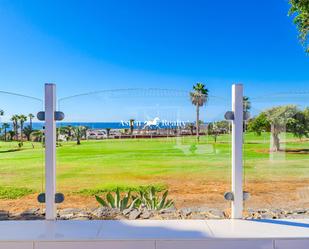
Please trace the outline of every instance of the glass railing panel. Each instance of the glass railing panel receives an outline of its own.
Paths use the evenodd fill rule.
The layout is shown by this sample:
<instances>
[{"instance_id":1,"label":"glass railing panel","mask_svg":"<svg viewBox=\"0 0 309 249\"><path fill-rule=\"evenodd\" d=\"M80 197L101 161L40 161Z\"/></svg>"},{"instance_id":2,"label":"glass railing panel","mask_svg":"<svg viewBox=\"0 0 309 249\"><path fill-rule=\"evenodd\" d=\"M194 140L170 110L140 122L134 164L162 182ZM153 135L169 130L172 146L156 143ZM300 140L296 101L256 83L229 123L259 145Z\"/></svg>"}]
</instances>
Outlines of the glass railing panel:
<instances>
[{"instance_id":1,"label":"glass railing panel","mask_svg":"<svg viewBox=\"0 0 309 249\"><path fill-rule=\"evenodd\" d=\"M12 93L0 92L0 152L0 208L1 212L0 219L4 220L9 219L42 219L44 212L44 205L37 202L37 197L39 193L44 192L44 140L43 123L38 121L36 117L37 112L43 110L43 101L39 99Z\"/></svg>"},{"instance_id":2,"label":"glass railing panel","mask_svg":"<svg viewBox=\"0 0 309 249\"><path fill-rule=\"evenodd\" d=\"M309 210L309 157L308 153L309 149L308 130L309 119L308 104L309 95L306 93L291 93L287 94L278 94L266 95L263 97L250 99L250 106L251 118L245 123L244 148L244 165L245 190L249 192L251 197L245 202L247 216L258 218L302 218Z\"/></svg>"},{"instance_id":3,"label":"glass railing panel","mask_svg":"<svg viewBox=\"0 0 309 249\"><path fill-rule=\"evenodd\" d=\"M150 89L128 89L93 92L59 99L59 110L65 113L65 120L57 123L58 138L57 155L58 160L57 175L57 191L65 194L65 202L59 205L59 219L85 216L97 219L118 219L135 218L172 219L183 218L192 219L228 217L230 203L224 201L223 193L230 190L231 150L230 124L224 120L224 113L230 109L230 101L209 95L206 105L199 107L200 119L200 134L198 142L196 131L196 107L192 104L189 92L178 90ZM114 198L118 188L122 200L131 191L129 201L132 205L121 206L110 203L109 192ZM95 195L103 199L102 204L112 207L117 206L122 211L103 211ZM166 201L161 205L159 204L164 194L168 190ZM169 205L168 199L172 201L173 205Z\"/></svg>"}]
</instances>

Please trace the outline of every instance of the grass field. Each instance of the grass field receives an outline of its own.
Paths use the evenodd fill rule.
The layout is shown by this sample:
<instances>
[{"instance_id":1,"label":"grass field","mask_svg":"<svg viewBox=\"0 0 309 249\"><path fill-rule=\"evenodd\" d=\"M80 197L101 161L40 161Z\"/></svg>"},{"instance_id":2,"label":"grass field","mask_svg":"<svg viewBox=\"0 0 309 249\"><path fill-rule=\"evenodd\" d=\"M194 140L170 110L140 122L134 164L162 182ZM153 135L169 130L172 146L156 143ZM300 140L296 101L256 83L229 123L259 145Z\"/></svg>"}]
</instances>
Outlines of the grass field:
<instances>
[{"instance_id":1,"label":"grass field","mask_svg":"<svg viewBox=\"0 0 309 249\"><path fill-rule=\"evenodd\" d=\"M135 190L143 186L153 185L160 189L168 188L178 207L198 205L219 206L224 207L230 205L222 199L223 192L230 190L231 156L230 135L221 135L215 144L212 137L203 136L197 145L195 137L143 139L102 140L98 141L82 141L82 145L76 145L76 142L63 142L58 148L57 183L57 191L65 193L67 198L64 206L89 206L96 205L93 199L93 195L119 187L124 190L131 189ZM282 148L286 148L286 152L269 153L269 146L270 134L264 133L261 137L250 133L245 135L244 156L244 165L245 189L251 193L252 197L247 203L247 207L294 205L309 206L309 140L300 141L289 134L283 134ZM27 206L36 205L34 199L37 193L41 192L44 185L44 150L41 144L25 142L23 149L18 150L17 142L0 142L0 172L1 176L0 185L0 209L4 209L8 205L20 206L22 202Z\"/></svg>"}]
</instances>

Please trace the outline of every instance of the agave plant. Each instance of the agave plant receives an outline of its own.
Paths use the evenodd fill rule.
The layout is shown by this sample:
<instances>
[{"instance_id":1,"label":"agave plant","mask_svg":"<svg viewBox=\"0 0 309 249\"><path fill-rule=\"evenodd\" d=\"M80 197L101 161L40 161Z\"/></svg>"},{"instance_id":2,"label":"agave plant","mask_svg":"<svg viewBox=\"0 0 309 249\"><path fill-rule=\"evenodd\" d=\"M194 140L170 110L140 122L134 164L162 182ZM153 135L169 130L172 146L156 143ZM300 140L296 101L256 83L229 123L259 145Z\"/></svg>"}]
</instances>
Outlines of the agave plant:
<instances>
[{"instance_id":1,"label":"agave plant","mask_svg":"<svg viewBox=\"0 0 309 249\"><path fill-rule=\"evenodd\" d=\"M96 195L95 197L98 202L103 206L105 207L116 208L120 209L122 211L129 208L133 208L135 204L138 200L137 198L132 198L131 193L131 191L130 191L123 197L121 196L119 188L118 187L113 196L110 192L106 195L106 200Z\"/></svg>"},{"instance_id":2,"label":"agave plant","mask_svg":"<svg viewBox=\"0 0 309 249\"><path fill-rule=\"evenodd\" d=\"M159 210L166 209L173 206L174 204L173 200L168 200L167 198L168 194L168 190L165 191L161 197L157 194L160 192L156 191L155 187L152 187L145 190L139 192L139 196L134 199L137 200L143 205L148 209L155 210Z\"/></svg>"}]
</instances>

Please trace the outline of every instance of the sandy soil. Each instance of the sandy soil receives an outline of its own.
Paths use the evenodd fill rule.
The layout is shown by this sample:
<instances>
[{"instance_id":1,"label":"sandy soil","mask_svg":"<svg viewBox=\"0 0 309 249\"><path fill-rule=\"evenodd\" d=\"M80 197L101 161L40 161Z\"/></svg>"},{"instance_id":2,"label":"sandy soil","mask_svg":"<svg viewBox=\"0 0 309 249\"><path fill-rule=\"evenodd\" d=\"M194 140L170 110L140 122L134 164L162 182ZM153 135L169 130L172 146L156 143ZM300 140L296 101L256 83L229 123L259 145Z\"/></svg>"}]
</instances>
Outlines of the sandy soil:
<instances>
[{"instance_id":1,"label":"sandy soil","mask_svg":"<svg viewBox=\"0 0 309 249\"><path fill-rule=\"evenodd\" d=\"M249 192L251 196L249 200L245 202L245 207L257 209L260 208L282 208L286 209L309 208L309 180L297 181L280 181L266 182L258 181L247 183L244 189ZM169 197L174 199L177 208L188 207L200 207L219 208L224 210L228 209L230 205L223 197L223 193L230 190L230 183L220 182L193 181L192 179L182 179L180 180L170 180L168 182L170 193ZM0 200L0 210L7 210L11 212L20 212L32 208L44 208L44 205L37 203L37 194L33 194L16 200ZM85 196L74 194L65 194L65 202L59 205L59 209L68 208L94 208L99 206L93 196Z\"/></svg>"}]
</instances>

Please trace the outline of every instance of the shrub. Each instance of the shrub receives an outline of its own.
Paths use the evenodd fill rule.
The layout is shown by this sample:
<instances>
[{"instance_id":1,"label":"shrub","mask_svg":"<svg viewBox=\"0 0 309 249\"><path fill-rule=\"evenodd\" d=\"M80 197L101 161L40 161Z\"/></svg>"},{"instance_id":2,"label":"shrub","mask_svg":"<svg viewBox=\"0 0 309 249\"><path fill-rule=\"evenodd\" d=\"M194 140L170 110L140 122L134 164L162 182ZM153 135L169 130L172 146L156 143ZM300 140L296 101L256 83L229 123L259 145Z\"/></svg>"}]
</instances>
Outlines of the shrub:
<instances>
[{"instance_id":1,"label":"shrub","mask_svg":"<svg viewBox=\"0 0 309 249\"><path fill-rule=\"evenodd\" d=\"M159 192L153 187L151 187L147 189L139 192L139 196L138 196L134 198L140 200L137 202L138 204L146 206L147 209L153 210L157 210L166 209L171 207L174 205L174 201L172 200L168 200L167 198L168 194L168 190L165 191L162 196L159 196L158 194Z\"/></svg>"},{"instance_id":2,"label":"shrub","mask_svg":"<svg viewBox=\"0 0 309 249\"><path fill-rule=\"evenodd\" d=\"M33 193L34 191L30 189L26 188L18 188L12 187L0 186L0 199L17 199L22 197Z\"/></svg>"},{"instance_id":3,"label":"shrub","mask_svg":"<svg viewBox=\"0 0 309 249\"><path fill-rule=\"evenodd\" d=\"M136 196L132 196L130 191L124 195L120 193L120 189L118 187L114 193L115 194L111 194L111 192L107 193L104 199L95 194L96 199L102 206L112 208L117 208L122 211L126 209L133 208L133 207L138 208L145 207L150 210L159 210L166 209L174 205L174 200L167 200L168 193L167 189L161 196L159 195L160 191L156 190L157 189L153 186L146 188L144 188L138 191Z\"/></svg>"},{"instance_id":4,"label":"shrub","mask_svg":"<svg viewBox=\"0 0 309 249\"><path fill-rule=\"evenodd\" d=\"M95 196L96 200L103 206L105 207L116 208L120 209L122 211L129 208L133 208L134 204L136 203L137 199L133 199L131 195L131 191L130 191L123 197L121 196L120 191L118 188L117 189L114 194L114 196L109 192L106 196L106 200L96 195Z\"/></svg>"}]
</instances>

